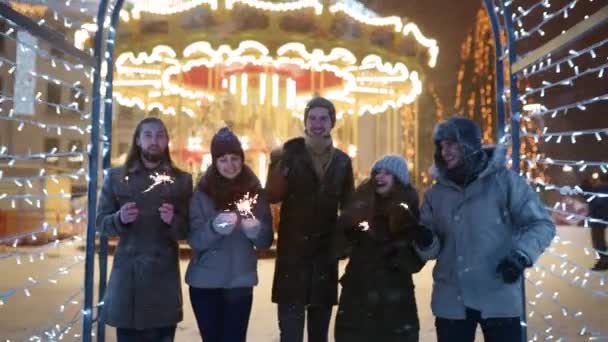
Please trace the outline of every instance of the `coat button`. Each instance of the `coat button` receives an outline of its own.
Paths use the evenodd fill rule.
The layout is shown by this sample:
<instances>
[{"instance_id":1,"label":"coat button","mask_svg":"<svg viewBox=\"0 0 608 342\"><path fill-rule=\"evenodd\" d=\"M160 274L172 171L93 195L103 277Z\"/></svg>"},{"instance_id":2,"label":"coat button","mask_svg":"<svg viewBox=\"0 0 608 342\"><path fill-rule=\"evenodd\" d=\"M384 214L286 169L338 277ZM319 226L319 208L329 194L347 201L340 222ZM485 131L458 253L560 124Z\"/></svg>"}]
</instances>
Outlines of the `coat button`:
<instances>
[{"instance_id":1,"label":"coat button","mask_svg":"<svg viewBox=\"0 0 608 342\"><path fill-rule=\"evenodd\" d=\"M454 218L454 219L457 223L460 219L460 216L459 215L455 215Z\"/></svg>"}]
</instances>

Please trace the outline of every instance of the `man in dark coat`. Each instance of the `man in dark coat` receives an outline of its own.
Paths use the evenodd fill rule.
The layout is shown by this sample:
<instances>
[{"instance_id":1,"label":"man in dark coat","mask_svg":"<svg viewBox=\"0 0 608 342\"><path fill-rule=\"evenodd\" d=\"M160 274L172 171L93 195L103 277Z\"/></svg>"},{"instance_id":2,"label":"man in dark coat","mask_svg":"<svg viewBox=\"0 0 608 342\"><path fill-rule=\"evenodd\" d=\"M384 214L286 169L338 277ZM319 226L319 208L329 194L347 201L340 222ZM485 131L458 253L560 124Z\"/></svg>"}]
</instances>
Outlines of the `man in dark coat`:
<instances>
[{"instance_id":1,"label":"man in dark coat","mask_svg":"<svg viewBox=\"0 0 608 342\"><path fill-rule=\"evenodd\" d=\"M117 328L117 342L140 341L160 342L173 341L177 323L182 320L181 280L179 266L177 241L186 237L188 226L188 210L192 187L191 175L173 166L168 150L168 135L165 125L158 118L146 118L139 123L135 131L132 146L124 166L110 169L104 179L96 222L97 229L102 235L119 237L118 247L115 252L113 266L101 314L104 322Z\"/></svg>"},{"instance_id":2,"label":"man in dark coat","mask_svg":"<svg viewBox=\"0 0 608 342\"><path fill-rule=\"evenodd\" d=\"M278 313L281 342L298 342L303 340L303 332L306 313L308 317L307 329L309 342L326 342L333 304L337 305L337 288L338 264L332 247L335 236L338 210L344 206L354 189L352 163L348 155L333 146L330 132L335 123L335 107L326 99L316 96L307 105L304 116L305 126L305 136L293 139L285 143L280 151L273 151L267 183L267 190L271 204L281 202L276 261L272 293L272 301L278 304Z\"/></svg>"}]
</instances>

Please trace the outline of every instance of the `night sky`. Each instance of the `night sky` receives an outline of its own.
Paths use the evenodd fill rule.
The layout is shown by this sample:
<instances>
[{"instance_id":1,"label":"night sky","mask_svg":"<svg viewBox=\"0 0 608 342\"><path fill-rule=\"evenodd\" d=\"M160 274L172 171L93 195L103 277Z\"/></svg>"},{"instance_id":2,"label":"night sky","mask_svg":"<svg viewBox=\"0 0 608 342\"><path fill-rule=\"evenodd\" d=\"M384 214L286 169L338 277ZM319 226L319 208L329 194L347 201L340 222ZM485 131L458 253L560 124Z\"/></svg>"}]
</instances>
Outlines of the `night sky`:
<instances>
[{"instance_id":1,"label":"night sky","mask_svg":"<svg viewBox=\"0 0 608 342\"><path fill-rule=\"evenodd\" d=\"M437 66L429 72L430 81L435 85L448 114L452 112L456 89L456 79L459 63L460 46L467 34L473 27L476 13L482 6L482 0L361 0L371 9L382 15L395 15L409 19L418 25L424 35L437 40L440 49Z\"/></svg>"}]
</instances>

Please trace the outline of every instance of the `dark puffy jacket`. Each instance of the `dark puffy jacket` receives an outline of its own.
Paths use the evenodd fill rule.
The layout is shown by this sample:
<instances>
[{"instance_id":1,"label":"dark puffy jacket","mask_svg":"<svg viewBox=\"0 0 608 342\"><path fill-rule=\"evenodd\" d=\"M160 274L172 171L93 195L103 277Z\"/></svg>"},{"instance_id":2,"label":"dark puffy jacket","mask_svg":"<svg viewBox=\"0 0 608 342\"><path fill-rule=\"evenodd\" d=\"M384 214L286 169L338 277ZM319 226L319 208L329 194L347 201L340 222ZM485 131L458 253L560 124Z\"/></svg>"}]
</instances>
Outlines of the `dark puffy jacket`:
<instances>
[{"instance_id":1,"label":"dark puffy jacket","mask_svg":"<svg viewBox=\"0 0 608 342\"><path fill-rule=\"evenodd\" d=\"M419 326L412 274L417 272L423 267L424 263L415 252L410 232L418 223L418 200L416 192L412 187L399 184L388 198L381 198L375 194L375 189L372 182L364 182L357 190L349 207L340 217L339 226L344 229L348 244L350 259L344 274L340 280L342 287L335 327L336 342L369 341L417 341ZM363 232L358 224L364 221L369 224L369 229ZM406 203L412 211L405 210L399 203Z\"/></svg>"},{"instance_id":2,"label":"dark puffy jacket","mask_svg":"<svg viewBox=\"0 0 608 342\"><path fill-rule=\"evenodd\" d=\"M191 175L175 168L163 167L156 170L147 170L138 164L126 173L126 179L122 168L111 169L104 179L96 221L97 230L104 236L118 236L119 240L105 297L102 315L106 323L115 327L134 329L144 329L164 327L177 324L182 318L181 280L178 255L178 240L185 239L188 229L188 209L193 186ZM138 218L132 223L125 225L120 222L119 211L122 205L132 201L136 202L139 212ZM152 180L148 177L156 171L169 173L174 179L174 183L161 185L147 192L142 192L152 185ZM175 215L171 227L161 220L158 209L162 203L172 203L175 208Z\"/></svg>"},{"instance_id":3,"label":"dark puffy jacket","mask_svg":"<svg viewBox=\"0 0 608 342\"><path fill-rule=\"evenodd\" d=\"M281 202L280 218L277 245L277 254L272 293L272 301L278 303L332 305L337 304L337 287L338 265L332 247L335 234L338 209L346 203L354 188L351 159L339 149L335 149L322 181L315 173L310 155L306 148L304 138L296 138L285 143L280 153L273 153L267 184L267 191L272 203Z\"/></svg>"}]
</instances>

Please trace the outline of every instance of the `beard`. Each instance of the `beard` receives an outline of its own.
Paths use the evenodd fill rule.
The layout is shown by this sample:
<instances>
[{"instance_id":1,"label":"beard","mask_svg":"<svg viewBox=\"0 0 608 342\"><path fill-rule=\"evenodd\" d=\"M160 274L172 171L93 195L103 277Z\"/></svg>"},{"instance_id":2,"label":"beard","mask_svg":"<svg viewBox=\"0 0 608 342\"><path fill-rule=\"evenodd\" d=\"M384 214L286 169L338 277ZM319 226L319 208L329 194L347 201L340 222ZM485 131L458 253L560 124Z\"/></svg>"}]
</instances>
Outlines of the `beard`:
<instances>
[{"instance_id":1,"label":"beard","mask_svg":"<svg viewBox=\"0 0 608 342\"><path fill-rule=\"evenodd\" d=\"M306 143L311 149L317 153L321 153L330 146L333 142L330 134L329 133L321 135L312 135L305 129L305 137Z\"/></svg>"},{"instance_id":2,"label":"beard","mask_svg":"<svg viewBox=\"0 0 608 342\"><path fill-rule=\"evenodd\" d=\"M158 152L152 152L145 150L141 149L141 157L147 161L151 163L155 163L160 162L165 160L165 151L159 149Z\"/></svg>"}]
</instances>

